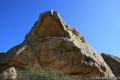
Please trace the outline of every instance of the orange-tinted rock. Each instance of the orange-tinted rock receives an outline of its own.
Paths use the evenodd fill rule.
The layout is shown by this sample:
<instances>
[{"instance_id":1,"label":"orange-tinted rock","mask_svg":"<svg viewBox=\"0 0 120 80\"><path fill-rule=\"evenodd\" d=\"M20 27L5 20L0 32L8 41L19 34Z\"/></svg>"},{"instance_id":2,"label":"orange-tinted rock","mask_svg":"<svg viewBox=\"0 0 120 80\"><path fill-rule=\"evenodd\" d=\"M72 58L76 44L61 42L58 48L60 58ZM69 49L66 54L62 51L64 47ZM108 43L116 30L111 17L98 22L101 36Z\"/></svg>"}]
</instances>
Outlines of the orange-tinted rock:
<instances>
[{"instance_id":1,"label":"orange-tinted rock","mask_svg":"<svg viewBox=\"0 0 120 80\"><path fill-rule=\"evenodd\" d=\"M62 21L61 17L59 16L57 12L53 11L49 11L45 13L43 13L40 17L40 19L36 22L34 26L28 34L27 34L23 43L11 49L7 52L8 58L5 60L4 61L5 64L14 65L18 67L25 67L29 65L34 66L38 66L42 68L53 69L61 71L65 73L66 73L79 76L79 80L83 80L88 77L99 76L105 77L109 76L114 77L114 75L111 70L101 56L102 55L97 54L95 50L85 41L84 37L81 36L76 30L71 28L66 24Z\"/></svg>"}]
</instances>

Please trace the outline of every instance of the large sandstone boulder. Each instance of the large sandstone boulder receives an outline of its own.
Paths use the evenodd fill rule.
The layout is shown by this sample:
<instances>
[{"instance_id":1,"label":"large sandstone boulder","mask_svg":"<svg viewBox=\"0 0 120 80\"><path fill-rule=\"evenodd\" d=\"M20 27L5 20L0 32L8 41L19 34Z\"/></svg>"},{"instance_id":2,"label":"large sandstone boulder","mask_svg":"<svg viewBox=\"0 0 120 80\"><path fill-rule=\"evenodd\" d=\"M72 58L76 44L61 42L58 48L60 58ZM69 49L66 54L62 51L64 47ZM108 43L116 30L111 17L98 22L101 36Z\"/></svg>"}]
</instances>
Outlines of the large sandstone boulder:
<instances>
[{"instance_id":1,"label":"large sandstone boulder","mask_svg":"<svg viewBox=\"0 0 120 80\"><path fill-rule=\"evenodd\" d=\"M119 58L115 56L103 53L101 54L104 59L113 72L114 73L116 77L120 77L120 58Z\"/></svg>"},{"instance_id":2,"label":"large sandstone boulder","mask_svg":"<svg viewBox=\"0 0 120 80\"><path fill-rule=\"evenodd\" d=\"M85 40L77 31L66 24L63 21L59 15L56 11L49 11L47 12L42 14L31 30L26 36L24 41L20 44L11 49L7 52L7 58L6 58L0 62L0 64L6 64L13 65L18 67L23 68L27 66L35 66L43 68L52 69L58 70L68 74L74 75L78 75L79 76L79 80L83 80L88 77L90 78L91 77L97 76L106 77L111 76L109 77L114 77L114 75L111 70L103 59L101 55L97 54L97 53Z\"/></svg>"}]
</instances>

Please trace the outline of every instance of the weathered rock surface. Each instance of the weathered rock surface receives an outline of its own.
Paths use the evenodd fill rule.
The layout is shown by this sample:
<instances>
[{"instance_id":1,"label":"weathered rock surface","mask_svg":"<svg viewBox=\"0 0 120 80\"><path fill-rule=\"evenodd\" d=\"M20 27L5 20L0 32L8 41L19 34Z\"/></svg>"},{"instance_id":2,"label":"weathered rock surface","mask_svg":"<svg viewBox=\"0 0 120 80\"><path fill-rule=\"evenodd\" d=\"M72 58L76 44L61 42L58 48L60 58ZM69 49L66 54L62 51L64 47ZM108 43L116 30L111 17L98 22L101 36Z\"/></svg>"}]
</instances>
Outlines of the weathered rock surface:
<instances>
[{"instance_id":1,"label":"weathered rock surface","mask_svg":"<svg viewBox=\"0 0 120 80\"><path fill-rule=\"evenodd\" d=\"M23 68L29 65L36 66L38 66L42 68L53 69L61 71L68 74L77 75L80 77L79 80L83 80L87 77L100 76L105 77L109 76L114 77L114 75L109 67L103 59L101 55L97 54L95 50L85 41L84 37L81 36L76 30L71 28L66 24L64 23L58 13L54 11L48 11L48 12L41 14L40 18L39 19L31 30L26 36L24 42L19 45L18 45L11 49L7 52L7 57L2 60L1 60L0 64L6 64L13 65L17 67Z\"/></svg>"},{"instance_id":2,"label":"weathered rock surface","mask_svg":"<svg viewBox=\"0 0 120 80\"><path fill-rule=\"evenodd\" d=\"M113 72L114 73L116 77L120 77L120 58L119 58L115 56L103 53L101 54L104 59Z\"/></svg>"}]
</instances>

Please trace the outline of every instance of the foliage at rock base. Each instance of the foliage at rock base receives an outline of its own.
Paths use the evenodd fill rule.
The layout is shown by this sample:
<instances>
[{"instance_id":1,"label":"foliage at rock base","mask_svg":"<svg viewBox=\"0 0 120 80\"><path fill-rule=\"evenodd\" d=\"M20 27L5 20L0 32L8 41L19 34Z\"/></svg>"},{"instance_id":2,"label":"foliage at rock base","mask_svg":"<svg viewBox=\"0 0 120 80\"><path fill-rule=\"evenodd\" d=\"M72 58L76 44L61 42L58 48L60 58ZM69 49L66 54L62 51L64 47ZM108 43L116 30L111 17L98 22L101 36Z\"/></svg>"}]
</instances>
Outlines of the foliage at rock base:
<instances>
[{"instance_id":1,"label":"foliage at rock base","mask_svg":"<svg viewBox=\"0 0 120 80\"><path fill-rule=\"evenodd\" d=\"M23 70L17 72L18 74L18 76L16 80L73 80L72 77L71 77L68 75L66 75L60 72L52 70L46 70L35 68L30 68L28 69L23 71Z\"/></svg>"}]
</instances>

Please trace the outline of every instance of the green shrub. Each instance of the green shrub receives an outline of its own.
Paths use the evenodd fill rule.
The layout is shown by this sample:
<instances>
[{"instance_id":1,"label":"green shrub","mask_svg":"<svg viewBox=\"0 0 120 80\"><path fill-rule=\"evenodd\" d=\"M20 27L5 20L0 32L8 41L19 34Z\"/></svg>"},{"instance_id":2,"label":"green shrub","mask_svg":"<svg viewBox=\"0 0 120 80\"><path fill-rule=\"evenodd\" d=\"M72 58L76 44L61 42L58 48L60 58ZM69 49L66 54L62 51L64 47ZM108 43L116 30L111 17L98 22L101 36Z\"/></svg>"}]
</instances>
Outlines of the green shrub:
<instances>
[{"instance_id":1,"label":"green shrub","mask_svg":"<svg viewBox=\"0 0 120 80\"><path fill-rule=\"evenodd\" d=\"M18 71L17 74L18 72L18 76L16 80L72 80L72 78L71 77L60 72L55 71L51 70L46 70L35 68L29 68L29 69L22 71Z\"/></svg>"}]
</instances>

